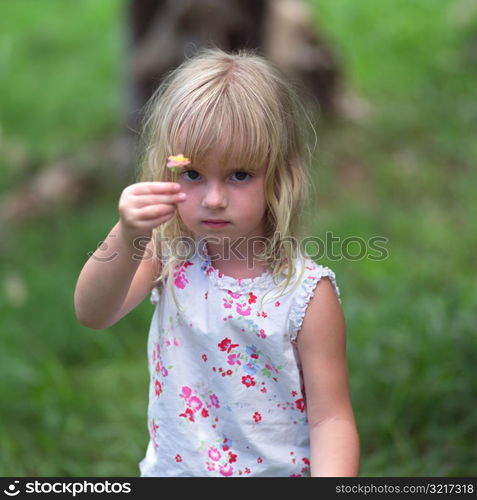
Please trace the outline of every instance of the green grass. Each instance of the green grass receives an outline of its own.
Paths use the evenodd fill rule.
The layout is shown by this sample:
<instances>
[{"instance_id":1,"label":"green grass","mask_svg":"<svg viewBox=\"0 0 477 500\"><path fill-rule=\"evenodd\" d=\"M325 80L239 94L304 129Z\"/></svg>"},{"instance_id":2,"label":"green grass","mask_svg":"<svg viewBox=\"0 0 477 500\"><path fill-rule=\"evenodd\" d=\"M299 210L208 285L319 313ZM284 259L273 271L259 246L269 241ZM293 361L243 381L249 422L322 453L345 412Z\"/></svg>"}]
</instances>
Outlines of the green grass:
<instances>
[{"instance_id":1,"label":"green grass","mask_svg":"<svg viewBox=\"0 0 477 500\"><path fill-rule=\"evenodd\" d=\"M49 0L40 4L34 0L22 0L22 2L2 2L0 9L0 90L1 99L0 118L0 138L4 151L0 158L0 165L4 171L0 183L0 190L45 162L71 152L86 142L108 133L117 128L120 114L120 57L122 45L120 7L123 3L118 0L91 1Z\"/></svg>"},{"instance_id":2,"label":"green grass","mask_svg":"<svg viewBox=\"0 0 477 500\"><path fill-rule=\"evenodd\" d=\"M347 322L350 385L362 446L362 476L472 476L477 468L475 400L477 396L476 365L477 288L475 284L477 232L472 210L475 198L477 142L472 138L477 122L475 39L477 15L471 1L427 0L397 2L362 0L312 0L316 20L341 56L349 87L369 104L369 116L359 121L319 123L318 159L314 173L317 190L317 203L307 216L310 233L324 238L327 230L342 238L384 236L389 257L382 261L320 259L336 272ZM136 476L146 445L147 374L146 339L152 308L147 301L108 331L94 331L81 327L74 318L73 293L78 274L87 257L116 221L118 193L115 186L99 200L21 224L0 236L0 287L0 476ZM14 186L47 162L118 130L120 111L121 2L117 0L75 2L52 0L40 4L26 0L2 4L0 20L0 74L9 78L0 78L0 190Z\"/></svg>"}]
</instances>

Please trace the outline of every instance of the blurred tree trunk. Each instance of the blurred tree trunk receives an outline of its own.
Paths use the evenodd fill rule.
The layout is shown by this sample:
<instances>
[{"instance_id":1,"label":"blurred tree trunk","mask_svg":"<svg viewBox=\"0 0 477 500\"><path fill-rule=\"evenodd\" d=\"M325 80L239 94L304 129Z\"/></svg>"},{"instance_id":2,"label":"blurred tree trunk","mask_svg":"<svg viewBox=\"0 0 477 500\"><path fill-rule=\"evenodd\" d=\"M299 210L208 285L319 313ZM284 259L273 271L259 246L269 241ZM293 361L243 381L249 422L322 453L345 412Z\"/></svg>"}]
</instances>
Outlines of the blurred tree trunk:
<instances>
[{"instance_id":1,"label":"blurred tree trunk","mask_svg":"<svg viewBox=\"0 0 477 500\"><path fill-rule=\"evenodd\" d=\"M126 72L128 98L125 121L129 130L134 132L138 130L140 111L159 84L164 74L178 66L186 56L190 56L203 47L216 46L228 51L244 48L256 49L278 65L287 76L299 84L303 90L305 99L319 105L320 109L328 115L336 115L338 109L339 87L341 74L339 62L333 50L325 40L319 36L313 23L310 10L305 0L128 0L126 18L128 33L128 50Z\"/></svg>"}]
</instances>

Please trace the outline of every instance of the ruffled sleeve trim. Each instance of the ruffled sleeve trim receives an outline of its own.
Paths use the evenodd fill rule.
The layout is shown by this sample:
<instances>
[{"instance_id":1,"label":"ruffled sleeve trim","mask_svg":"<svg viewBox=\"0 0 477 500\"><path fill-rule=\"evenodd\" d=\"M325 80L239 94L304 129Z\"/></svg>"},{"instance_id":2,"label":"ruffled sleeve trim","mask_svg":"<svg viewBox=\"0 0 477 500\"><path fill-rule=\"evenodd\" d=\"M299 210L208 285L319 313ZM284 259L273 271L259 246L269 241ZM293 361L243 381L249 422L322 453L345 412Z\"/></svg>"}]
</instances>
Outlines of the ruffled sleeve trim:
<instances>
[{"instance_id":1,"label":"ruffled sleeve trim","mask_svg":"<svg viewBox=\"0 0 477 500\"><path fill-rule=\"evenodd\" d=\"M290 341L295 342L298 333L301 328L305 315L306 310L310 301L314 294L314 291L317 285L322 278L329 278L340 303L341 301L339 288L336 283L335 273L327 267L316 264L311 258L307 257L305 271L302 282L298 289L292 306L290 311L289 322Z\"/></svg>"}]
</instances>

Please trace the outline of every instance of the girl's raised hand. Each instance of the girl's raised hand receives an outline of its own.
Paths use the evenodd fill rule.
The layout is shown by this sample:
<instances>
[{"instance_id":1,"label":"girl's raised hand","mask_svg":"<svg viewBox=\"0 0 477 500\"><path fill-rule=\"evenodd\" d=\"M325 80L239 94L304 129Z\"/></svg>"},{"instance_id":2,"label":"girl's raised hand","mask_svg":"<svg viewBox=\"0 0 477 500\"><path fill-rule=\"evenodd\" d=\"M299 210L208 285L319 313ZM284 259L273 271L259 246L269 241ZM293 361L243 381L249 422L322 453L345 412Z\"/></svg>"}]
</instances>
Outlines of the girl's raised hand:
<instances>
[{"instance_id":1,"label":"girl's raised hand","mask_svg":"<svg viewBox=\"0 0 477 500\"><path fill-rule=\"evenodd\" d=\"M121 230L123 238L130 244L138 237L151 237L154 228L167 221L173 216L178 204L186 199L185 193L180 193L180 184L172 182L139 182L126 187L121 194L118 207L119 209Z\"/></svg>"}]
</instances>

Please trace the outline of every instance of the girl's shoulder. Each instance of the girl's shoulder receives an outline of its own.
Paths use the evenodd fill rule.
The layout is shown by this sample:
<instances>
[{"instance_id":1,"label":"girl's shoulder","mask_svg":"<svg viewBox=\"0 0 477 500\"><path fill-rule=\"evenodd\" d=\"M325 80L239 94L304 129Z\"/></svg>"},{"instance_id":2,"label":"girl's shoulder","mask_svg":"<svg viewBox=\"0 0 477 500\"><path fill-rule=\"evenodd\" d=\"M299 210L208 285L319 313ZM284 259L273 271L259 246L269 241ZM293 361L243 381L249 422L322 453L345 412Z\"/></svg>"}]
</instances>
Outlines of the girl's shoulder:
<instances>
[{"instance_id":1,"label":"girl's shoulder","mask_svg":"<svg viewBox=\"0 0 477 500\"><path fill-rule=\"evenodd\" d=\"M335 273L329 267L316 263L308 254L304 253L297 261L297 271L298 281L296 291L293 298L293 302L290 311L289 322L291 339L295 340L297 334L301 327L307 309L315 293L318 284L326 278L328 279L335 294L339 302L341 303L340 291L337 282Z\"/></svg>"},{"instance_id":2,"label":"girl's shoulder","mask_svg":"<svg viewBox=\"0 0 477 500\"><path fill-rule=\"evenodd\" d=\"M302 262L303 270L303 287L307 290L311 289L313 290L322 278L329 278L329 279L338 298L340 297L340 291L336 281L336 277L335 272L328 267L315 262L307 253L304 253Z\"/></svg>"}]
</instances>

